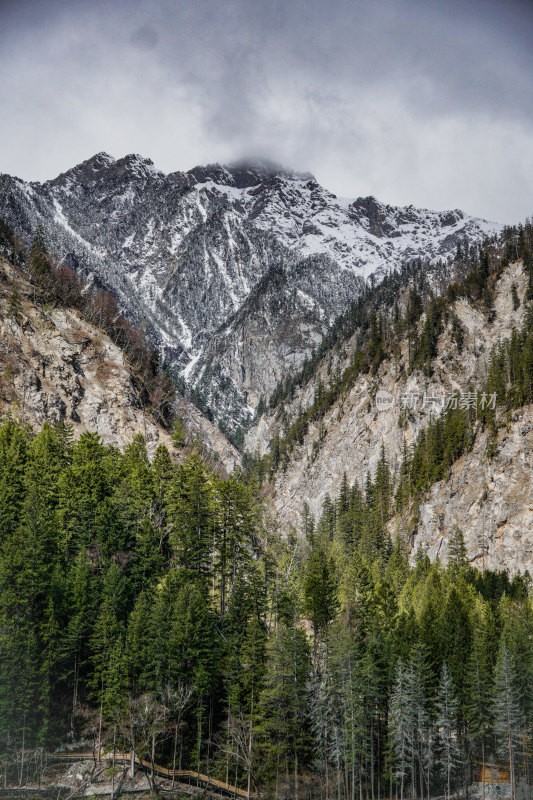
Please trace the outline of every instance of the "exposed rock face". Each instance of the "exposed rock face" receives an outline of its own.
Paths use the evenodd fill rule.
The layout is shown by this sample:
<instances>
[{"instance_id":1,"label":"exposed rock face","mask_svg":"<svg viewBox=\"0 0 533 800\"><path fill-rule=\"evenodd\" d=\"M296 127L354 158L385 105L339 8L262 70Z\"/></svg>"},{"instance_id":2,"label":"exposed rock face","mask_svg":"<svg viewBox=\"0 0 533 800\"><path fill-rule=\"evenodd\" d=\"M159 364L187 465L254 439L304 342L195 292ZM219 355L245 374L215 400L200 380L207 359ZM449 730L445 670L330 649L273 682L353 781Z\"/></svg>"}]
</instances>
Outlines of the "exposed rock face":
<instances>
[{"instance_id":1,"label":"exposed rock face","mask_svg":"<svg viewBox=\"0 0 533 800\"><path fill-rule=\"evenodd\" d=\"M302 446L295 449L287 469L276 476L273 492L273 503L283 523L299 528L303 501L307 502L313 514L318 517L327 493L333 498L338 494L344 472L350 482L364 482L367 471L374 475L382 445L394 472L399 468L404 443L409 446L437 409L429 402L422 408L423 397L440 396L467 390L468 385L478 386L486 373L488 356L492 347L523 323L527 279L519 262L509 265L499 280L494 304L495 318L490 324L486 316L462 298L455 305L455 312L463 327L465 338L463 349L459 353L447 328L441 336L431 379L415 372L406 378L407 344L398 362L384 361L375 377L361 375L344 398L328 411L323 421L323 439L318 424L310 427ZM528 568L533 572L533 538L529 527L533 519L533 501L531 483L531 462L533 450L533 409L525 408L499 437L500 445L497 456L491 461L484 459L485 437L479 437L473 450L454 466L450 480L436 484L421 509L413 540L409 540L413 553L422 545L433 556L446 558L448 537L455 525L463 530L470 558L477 564L483 555L479 545L484 525L486 533L485 566L513 571ZM248 449L264 452L279 421L272 415L265 415L247 434ZM312 402L315 385L307 385L296 395L288 414ZM379 411L376 405L377 390L389 391L394 401L388 409ZM420 397L417 407L407 414L401 410L402 398L413 393ZM391 521L390 530L407 536L409 520L396 518ZM353 353L354 344L352 340L343 359L332 360L331 367L347 365ZM511 289L513 283L522 302L517 310L513 308ZM320 367L320 376L327 383L327 363Z\"/></svg>"},{"instance_id":2,"label":"exposed rock face","mask_svg":"<svg viewBox=\"0 0 533 800\"><path fill-rule=\"evenodd\" d=\"M512 420L498 435L498 451L494 457L486 458L487 434L478 436L473 450L453 465L449 478L434 485L424 503L420 505L418 522L412 546L413 552L421 548L426 551L432 560L437 556L445 562L448 557L449 534L456 527L463 531L469 558L477 567L495 570L507 569L511 573L523 572L526 568L533 575L533 406L528 406L513 415Z\"/></svg>"},{"instance_id":3,"label":"exposed rock face","mask_svg":"<svg viewBox=\"0 0 533 800\"><path fill-rule=\"evenodd\" d=\"M76 311L60 308L44 308L33 301L33 290L7 262L0 260L0 413L9 413L39 428L46 421L72 424L75 436L86 430L97 432L105 443L123 448L139 432L145 437L149 454L153 453L159 442L171 447L169 433L144 413L132 380L127 359L122 351L102 331L91 324ZM177 410L183 420L189 439L196 437L216 456L227 470L231 471L239 461L239 455L216 428L212 425L189 403L179 399ZM15 316L7 314L15 284L20 296L20 312Z\"/></svg>"},{"instance_id":4,"label":"exposed rock face","mask_svg":"<svg viewBox=\"0 0 533 800\"><path fill-rule=\"evenodd\" d=\"M499 227L456 211L440 213L385 205L372 198L339 199L319 185L310 174L296 174L269 163L242 163L227 167L214 164L164 176L149 159L133 155L117 160L103 152L43 185L0 175L0 213L21 235L29 237L39 222L45 227L52 249L68 262L112 290L126 313L147 324L168 364L203 395L214 416L232 430L252 416L261 396L268 397L281 377L300 365L320 340L327 327L356 295L366 277L395 268L409 259L433 260L450 256L464 237L476 242Z\"/></svg>"}]
</instances>

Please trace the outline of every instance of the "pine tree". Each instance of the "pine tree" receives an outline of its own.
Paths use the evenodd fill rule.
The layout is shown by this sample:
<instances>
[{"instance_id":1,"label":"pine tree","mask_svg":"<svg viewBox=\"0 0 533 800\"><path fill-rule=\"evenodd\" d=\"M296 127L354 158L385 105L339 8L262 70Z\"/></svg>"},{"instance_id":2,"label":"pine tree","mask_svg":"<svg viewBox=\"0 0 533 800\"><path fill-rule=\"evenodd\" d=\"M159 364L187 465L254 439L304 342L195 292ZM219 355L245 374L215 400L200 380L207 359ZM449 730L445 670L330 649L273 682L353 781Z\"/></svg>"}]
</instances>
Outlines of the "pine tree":
<instances>
[{"instance_id":1,"label":"pine tree","mask_svg":"<svg viewBox=\"0 0 533 800\"><path fill-rule=\"evenodd\" d=\"M308 683L310 675L310 655L305 633L294 624L281 624L271 638L268 649L268 661L265 677L265 686L259 699L257 731L259 742L259 751L270 765L279 765L278 769L286 771L287 776L294 775L293 791L298 797L299 770L308 762L310 743L308 715Z\"/></svg>"},{"instance_id":2,"label":"pine tree","mask_svg":"<svg viewBox=\"0 0 533 800\"><path fill-rule=\"evenodd\" d=\"M122 671L119 665L120 654L123 648L123 628L120 618L123 612L124 594L124 582L116 564L112 564L106 572L102 589L102 598L90 641L92 670L89 682L93 697L99 707L98 738L98 753L100 758L103 736L104 716L109 717L118 701L117 688L120 682Z\"/></svg>"},{"instance_id":3,"label":"pine tree","mask_svg":"<svg viewBox=\"0 0 533 800\"><path fill-rule=\"evenodd\" d=\"M186 440L185 431L182 420L178 417L174 420L174 424L171 435L171 440L174 447L178 448L182 448L186 445Z\"/></svg>"},{"instance_id":4,"label":"pine tree","mask_svg":"<svg viewBox=\"0 0 533 800\"><path fill-rule=\"evenodd\" d=\"M111 506L112 483L111 479L113 466L110 456L95 433L83 433L70 452L70 463L59 476L58 489L58 517L62 540L60 544L65 557L77 552L80 545L88 546L96 544L101 547L108 553L114 552L123 543L116 540L117 526L117 517Z\"/></svg>"},{"instance_id":5,"label":"pine tree","mask_svg":"<svg viewBox=\"0 0 533 800\"><path fill-rule=\"evenodd\" d=\"M213 523L212 506L212 490L205 467L199 458L193 454L178 468L176 476L170 485L167 497L167 514L172 526L170 541L179 564L184 568L205 576L209 572Z\"/></svg>"},{"instance_id":6,"label":"pine tree","mask_svg":"<svg viewBox=\"0 0 533 800\"><path fill-rule=\"evenodd\" d=\"M484 768L486 760L486 742L492 727L492 700L491 696L492 688L492 680L489 655L490 639L487 633L487 624L485 620L475 628L472 648L466 668L466 682L467 686L465 712L470 736L476 746L480 747L481 762Z\"/></svg>"},{"instance_id":7,"label":"pine tree","mask_svg":"<svg viewBox=\"0 0 533 800\"><path fill-rule=\"evenodd\" d=\"M51 265L44 230L40 223L36 228L33 237L31 245L28 263L31 277L34 282L39 285L44 285L51 274Z\"/></svg>"},{"instance_id":8,"label":"pine tree","mask_svg":"<svg viewBox=\"0 0 533 800\"><path fill-rule=\"evenodd\" d=\"M316 527L315 534L317 539L323 546L327 547L334 537L336 528L336 513L335 506L328 494L326 496L323 502L321 517Z\"/></svg>"},{"instance_id":9,"label":"pine tree","mask_svg":"<svg viewBox=\"0 0 533 800\"><path fill-rule=\"evenodd\" d=\"M312 623L316 644L320 635L334 618L338 608L337 587L335 578L333 561L322 547L318 546L313 549L307 564L303 583L304 599L304 609Z\"/></svg>"},{"instance_id":10,"label":"pine tree","mask_svg":"<svg viewBox=\"0 0 533 800\"><path fill-rule=\"evenodd\" d=\"M394 758L395 767L393 773L396 780L400 782L400 800L404 799L404 789L412 762L415 745L415 720L416 710L413 705L412 689L408 674L400 658L396 667L392 692L389 719L389 725L391 744L391 752Z\"/></svg>"},{"instance_id":11,"label":"pine tree","mask_svg":"<svg viewBox=\"0 0 533 800\"><path fill-rule=\"evenodd\" d=\"M304 502L302 512L302 532L307 542L311 547L313 546L315 527L315 522L314 517L311 513L307 502Z\"/></svg>"},{"instance_id":12,"label":"pine tree","mask_svg":"<svg viewBox=\"0 0 533 800\"><path fill-rule=\"evenodd\" d=\"M95 613L95 593L91 580L91 573L86 551L81 549L67 576L67 595L70 613L68 621L62 637L60 655L63 666L63 676L71 686L72 696L72 702L70 720L70 734L72 739L76 737L75 724L78 707L80 682L83 678L89 656L88 645L90 632L94 623Z\"/></svg>"},{"instance_id":13,"label":"pine tree","mask_svg":"<svg viewBox=\"0 0 533 800\"><path fill-rule=\"evenodd\" d=\"M0 517L0 541L5 542L14 532L20 520L21 509L25 493L24 477L28 456L28 440L27 433L15 420L9 419L0 428L0 506L2 510Z\"/></svg>"},{"instance_id":14,"label":"pine tree","mask_svg":"<svg viewBox=\"0 0 533 800\"><path fill-rule=\"evenodd\" d=\"M330 776L330 763L332 716L332 698L329 684L325 677L315 670L310 681L310 703L309 707L310 725L313 738L313 747L316 766L324 776L325 784L325 798L329 800Z\"/></svg>"},{"instance_id":15,"label":"pine tree","mask_svg":"<svg viewBox=\"0 0 533 800\"><path fill-rule=\"evenodd\" d=\"M472 644L472 628L469 613L464 600L456 587L452 586L447 597L440 622L443 646L442 652L462 706L466 700L466 682L465 665L468 661Z\"/></svg>"},{"instance_id":16,"label":"pine tree","mask_svg":"<svg viewBox=\"0 0 533 800\"><path fill-rule=\"evenodd\" d=\"M456 525L452 531L449 542L448 549L448 556L449 562L455 569L459 569L467 564L467 552L463 534L463 533Z\"/></svg>"},{"instance_id":17,"label":"pine tree","mask_svg":"<svg viewBox=\"0 0 533 800\"><path fill-rule=\"evenodd\" d=\"M460 761L458 714L459 705L453 683L445 661L442 668L436 702L438 734L440 750L439 768L446 785L445 797L449 799L451 795L451 788L452 780L458 769Z\"/></svg>"},{"instance_id":18,"label":"pine tree","mask_svg":"<svg viewBox=\"0 0 533 800\"><path fill-rule=\"evenodd\" d=\"M214 534L214 569L216 582L220 597L220 615L223 619L226 612L228 596L232 590L238 575L250 568L252 554L257 551L255 536L257 525L254 502L250 491L234 477L224 480L219 479L214 482L212 502L212 523Z\"/></svg>"},{"instance_id":19,"label":"pine tree","mask_svg":"<svg viewBox=\"0 0 533 800\"><path fill-rule=\"evenodd\" d=\"M494 727L500 751L506 757L509 767L512 800L515 799L518 766L521 752L524 722L521 701L517 688L517 673L506 645L502 644L499 654L495 674L493 711L494 717Z\"/></svg>"}]
</instances>

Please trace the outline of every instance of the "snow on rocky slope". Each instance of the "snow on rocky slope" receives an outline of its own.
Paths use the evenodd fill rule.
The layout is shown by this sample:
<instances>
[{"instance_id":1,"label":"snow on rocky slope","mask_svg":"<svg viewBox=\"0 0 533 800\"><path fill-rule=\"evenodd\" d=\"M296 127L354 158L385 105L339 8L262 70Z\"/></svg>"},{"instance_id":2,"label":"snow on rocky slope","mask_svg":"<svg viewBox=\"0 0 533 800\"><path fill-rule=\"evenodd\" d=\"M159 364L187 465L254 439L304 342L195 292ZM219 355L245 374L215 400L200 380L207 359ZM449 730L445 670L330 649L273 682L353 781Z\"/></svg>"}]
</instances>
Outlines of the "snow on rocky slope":
<instances>
[{"instance_id":1,"label":"snow on rocky slope","mask_svg":"<svg viewBox=\"0 0 533 800\"><path fill-rule=\"evenodd\" d=\"M267 397L286 372L299 367L320 341L331 322L346 307L369 276L383 274L414 258L431 261L448 258L464 238L477 242L500 227L457 211L437 212L384 205L372 197L341 200L318 184L311 174L298 174L266 162L241 163L230 166L211 165L165 175L148 159L133 154L117 160L102 152L54 179L40 184L0 174L0 213L23 237L30 237L38 222L44 226L54 253L114 292L123 310L148 327L169 366L200 394L215 419L231 430L251 417L262 395Z\"/></svg>"}]
</instances>

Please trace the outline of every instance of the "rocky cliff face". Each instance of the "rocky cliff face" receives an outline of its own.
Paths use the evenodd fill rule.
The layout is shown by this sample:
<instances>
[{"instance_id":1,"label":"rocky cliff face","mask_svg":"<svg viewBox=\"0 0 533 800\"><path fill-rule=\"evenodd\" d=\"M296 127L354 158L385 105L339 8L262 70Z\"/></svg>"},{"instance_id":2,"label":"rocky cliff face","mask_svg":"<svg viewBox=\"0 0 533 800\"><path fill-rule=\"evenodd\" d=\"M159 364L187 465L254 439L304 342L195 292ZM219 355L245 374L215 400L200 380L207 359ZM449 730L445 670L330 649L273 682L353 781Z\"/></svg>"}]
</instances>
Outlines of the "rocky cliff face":
<instances>
[{"instance_id":1,"label":"rocky cliff face","mask_svg":"<svg viewBox=\"0 0 533 800\"><path fill-rule=\"evenodd\" d=\"M477 436L473 450L454 463L449 478L434 485L425 501L420 506L412 544L413 553L420 548L433 560L437 557L446 562L448 556L449 533L457 526L463 533L470 561L481 569L501 570L506 569L512 574L527 570L533 575L533 406L528 406L514 414L498 435L496 455L488 458L486 454L487 433ZM401 520L394 520L391 529L401 528Z\"/></svg>"},{"instance_id":2,"label":"rocky cliff face","mask_svg":"<svg viewBox=\"0 0 533 800\"><path fill-rule=\"evenodd\" d=\"M493 320L462 298L453 307L464 331L464 344L460 353L448 327L440 336L433 374L430 379L417 372L406 377L407 343L398 359L384 361L375 377L360 375L348 393L328 411L321 425L311 425L302 446L296 448L286 470L277 472L272 490L273 503L284 524L300 528L303 502L307 502L313 514L318 518L325 496L337 497L344 472L349 481L364 483L367 471L374 474L382 447L394 473L399 470L404 442L408 447L439 408L426 398L447 396L478 385L486 374L489 352L494 345L510 336L513 328L522 325L527 281L521 262L515 262L506 269L497 284ZM413 555L420 546L433 557L446 559L448 538L455 525L463 531L470 559L480 567L483 560L486 568L533 571L533 538L530 533L533 514L533 501L531 481L531 457L533 441L533 410L528 407L512 418L500 433L498 452L491 460L485 456L486 436L479 436L472 451L454 465L450 479L435 485L421 508L413 530L411 516L394 518L390 524L391 534L398 533L407 539ZM344 356L328 354L313 381L297 393L287 411L289 418L301 404L304 409L312 400L316 382L321 378L326 384L330 370L348 364L355 348L355 338L347 346ZM274 430L281 425L276 413L263 416L247 435L247 447L264 453ZM379 410L375 400L379 389L388 392L392 399L389 407ZM514 284L521 302L517 310L513 306L511 288ZM406 412L401 409L406 398L415 398L415 407Z\"/></svg>"},{"instance_id":3,"label":"rocky cliff face","mask_svg":"<svg viewBox=\"0 0 533 800\"><path fill-rule=\"evenodd\" d=\"M29 237L39 222L44 226L53 251L70 264L111 289L126 312L148 326L169 367L200 394L216 420L233 430L252 416L261 396L268 397L281 377L302 365L335 317L344 310L369 275L380 275L411 259L447 259L465 237L476 243L499 226L466 216L461 211L437 212L387 206L372 198L340 199L319 185L310 174L296 174L269 163L214 165L164 175L148 159L133 155L117 160L102 152L51 181L31 184L5 175L0 176L0 212L21 236Z\"/></svg>"},{"instance_id":4,"label":"rocky cliff face","mask_svg":"<svg viewBox=\"0 0 533 800\"><path fill-rule=\"evenodd\" d=\"M6 261L0 260L0 414L11 414L39 428L46 421L72 424L75 437L85 430L97 432L105 443L122 448L139 432L145 437L149 454L153 453L159 443L164 443L172 450L169 433L144 412L132 379L128 362L122 351L99 329L95 327L74 310L46 307L35 301L35 289ZM239 462L239 456L218 430L212 425L188 402L179 398L176 411L183 420L189 442L198 439L207 454L215 457L230 472ZM15 287L19 298L18 304L13 301Z\"/></svg>"}]
</instances>

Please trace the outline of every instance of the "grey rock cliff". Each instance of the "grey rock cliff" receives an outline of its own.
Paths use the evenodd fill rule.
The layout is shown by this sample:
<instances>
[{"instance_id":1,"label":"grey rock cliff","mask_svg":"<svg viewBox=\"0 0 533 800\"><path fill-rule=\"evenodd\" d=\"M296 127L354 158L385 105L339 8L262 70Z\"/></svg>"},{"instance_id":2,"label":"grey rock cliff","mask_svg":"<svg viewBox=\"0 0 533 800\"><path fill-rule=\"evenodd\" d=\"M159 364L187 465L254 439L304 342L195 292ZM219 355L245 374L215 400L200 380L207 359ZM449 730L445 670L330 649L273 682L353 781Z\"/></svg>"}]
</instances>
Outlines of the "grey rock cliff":
<instances>
[{"instance_id":1,"label":"grey rock cliff","mask_svg":"<svg viewBox=\"0 0 533 800\"><path fill-rule=\"evenodd\" d=\"M272 490L272 502L278 516L286 527L301 528L301 516L304 500L317 519L327 494L333 499L338 495L344 472L349 481L363 484L368 471L374 475L382 446L395 474L401 465L403 445L411 445L435 412L431 405L402 414L402 398L409 393L432 396L464 391L469 384L480 385L486 373L490 351L495 344L510 337L513 328L519 328L524 320L527 280L521 262L514 262L504 271L496 287L493 321L489 323L485 314L462 298L453 306L464 330L464 346L460 353L454 345L449 327L442 333L431 379L416 371L406 378L407 343L398 361L385 360L375 377L360 375L346 394L328 410L321 425L311 425L301 446L295 447L286 470L277 472ZM405 515L392 518L389 531L405 538L413 556L419 548L446 561L449 536L456 525L463 531L469 557L476 566L508 570L512 573L526 569L533 573L533 489L531 484L533 443L533 409L527 407L513 415L499 435L497 453L492 459L486 456L486 434L479 434L472 449L453 466L449 479L436 483L422 503L414 523L411 510ZM342 368L351 360L355 343L352 339L342 359L328 354L313 381L299 390L286 411L291 419L300 405L305 409L312 400L316 381L320 378L327 384L329 362ZM265 414L247 433L246 443L249 450L264 453L272 435L280 424L276 413ZM383 389L395 399L389 409L379 411L376 404L376 392ZM514 283L521 302L514 310L511 292Z\"/></svg>"},{"instance_id":2,"label":"grey rock cliff","mask_svg":"<svg viewBox=\"0 0 533 800\"><path fill-rule=\"evenodd\" d=\"M144 410L134 383L126 356L101 330L90 323L77 311L64 308L45 307L35 302L33 289L8 263L0 259L0 414L10 414L39 429L45 421L71 424L75 437L88 430L96 432L105 443L123 448L139 433L144 435L150 456L161 442L173 450L168 430L155 422ZM240 456L216 428L207 421L193 405L178 397L175 408L183 422L188 441L197 444L207 456L220 463L227 472L231 472L240 461ZM15 319L7 313L15 284L21 299L21 313Z\"/></svg>"}]
</instances>

